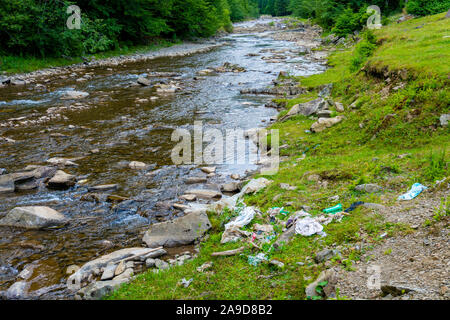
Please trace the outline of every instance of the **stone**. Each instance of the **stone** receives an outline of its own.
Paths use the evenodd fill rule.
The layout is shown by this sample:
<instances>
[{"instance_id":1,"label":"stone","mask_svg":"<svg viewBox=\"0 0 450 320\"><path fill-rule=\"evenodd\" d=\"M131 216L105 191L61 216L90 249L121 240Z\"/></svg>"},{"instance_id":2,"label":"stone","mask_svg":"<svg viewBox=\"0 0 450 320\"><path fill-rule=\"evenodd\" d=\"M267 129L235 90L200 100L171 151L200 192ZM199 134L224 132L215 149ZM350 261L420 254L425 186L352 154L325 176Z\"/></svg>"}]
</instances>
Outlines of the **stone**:
<instances>
[{"instance_id":1,"label":"stone","mask_svg":"<svg viewBox=\"0 0 450 320\"><path fill-rule=\"evenodd\" d=\"M253 179L242 188L240 195L243 195L255 193L263 189L272 183L273 182L265 178L259 178L257 179Z\"/></svg>"},{"instance_id":2,"label":"stone","mask_svg":"<svg viewBox=\"0 0 450 320\"><path fill-rule=\"evenodd\" d=\"M155 267L160 270L162 270L169 269L170 267L168 263L162 260L158 259L156 259L155 262Z\"/></svg>"},{"instance_id":3,"label":"stone","mask_svg":"<svg viewBox=\"0 0 450 320\"><path fill-rule=\"evenodd\" d=\"M66 224L67 220L65 216L55 210L48 207L41 206L37 206L33 207L17 207L11 210L4 218L0 220L0 226L7 226L23 228L30 229L38 229L62 226Z\"/></svg>"},{"instance_id":4,"label":"stone","mask_svg":"<svg viewBox=\"0 0 450 320\"><path fill-rule=\"evenodd\" d=\"M53 165L62 166L78 166L77 164L69 159L56 157L55 158L51 158L47 160L47 163L49 163Z\"/></svg>"},{"instance_id":5,"label":"stone","mask_svg":"<svg viewBox=\"0 0 450 320\"><path fill-rule=\"evenodd\" d=\"M118 280L114 280L94 282L90 284L84 288L78 291L76 295L79 299L88 300L98 300L107 295L111 294L115 290L119 288L122 284L126 283L130 279L120 279Z\"/></svg>"},{"instance_id":6,"label":"stone","mask_svg":"<svg viewBox=\"0 0 450 320\"><path fill-rule=\"evenodd\" d=\"M0 178L0 194L11 193L15 191L15 184L13 179L12 176L8 175L1 175Z\"/></svg>"},{"instance_id":7,"label":"stone","mask_svg":"<svg viewBox=\"0 0 450 320\"><path fill-rule=\"evenodd\" d=\"M241 178L239 174L233 174L229 177L231 177L231 179L236 180L240 180Z\"/></svg>"},{"instance_id":8,"label":"stone","mask_svg":"<svg viewBox=\"0 0 450 320\"><path fill-rule=\"evenodd\" d=\"M149 248L135 247L133 248L128 248L122 249L100 257L94 260L90 261L85 264L76 272L70 276L68 280L69 282L80 283L85 280L98 269L106 268L109 265L117 265L120 261L125 260L142 260L144 261L152 255L160 256L166 253L166 251L162 249L157 250Z\"/></svg>"},{"instance_id":9,"label":"stone","mask_svg":"<svg viewBox=\"0 0 450 320\"><path fill-rule=\"evenodd\" d=\"M363 184L355 187L355 190L361 192L371 193L375 193L381 191L382 189L383 188L376 184Z\"/></svg>"},{"instance_id":10,"label":"stone","mask_svg":"<svg viewBox=\"0 0 450 320\"><path fill-rule=\"evenodd\" d=\"M331 118L331 116L333 112L330 110L322 110L318 112L317 111L317 116L320 118Z\"/></svg>"},{"instance_id":11,"label":"stone","mask_svg":"<svg viewBox=\"0 0 450 320\"><path fill-rule=\"evenodd\" d=\"M107 191L116 190L118 189L118 185L116 184L110 184L106 185L100 185L92 187L89 187L88 190L89 192L100 191Z\"/></svg>"},{"instance_id":12,"label":"stone","mask_svg":"<svg viewBox=\"0 0 450 320\"><path fill-rule=\"evenodd\" d=\"M129 168L137 170L141 170L146 168L148 166L145 163L136 161L131 161L133 162L130 162L128 166L129 166Z\"/></svg>"},{"instance_id":13,"label":"stone","mask_svg":"<svg viewBox=\"0 0 450 320\"><path fill-rule=\"evenodd\" d=\"M377 210L382 210L386 208L385 206L380 204L374 203L366 203L362 204L362 206L370 209Z\"/></svg>"},{"instance_id":14,"label":"stone","mask_svg":"<svg viewBox=\"0 0 450 320\"><path fill-rule=\"evenodd\" d=\"M0 175L3 175L8 173L8 171L4 168L0 168Z\"/></svg>"},{"instance_id":15,"label":"stone","mask_svg":"<svg viewBox=\"0 0 450 320\"><path fill-rule=\"evenodd\" d=\"M284 244L285 244L289 243L296 234L295 229L295 225L292 226L281 234L281 235L273 245L275 249L281 248L280 247Z\"/></svg>"},{"instance_id":16,"label":"stone","mask_svg":"<svg viewBox=\"0 0 450 320\"><path fill-rule=\"evenodd\" d=\"M298 188L294 186L290 186L289 184L284 183L280 183L280 188L284 190L292 191L297 189Z\"/></svg>"},{"instance_id":17,"label":"stone","mask_svg":"<svg viewBox=\"0 0 450 320\"><path fill-rule=\"evenodd\" d=\"M190 213L182 217L169 221L151 225L143 237L143 242L147 244L148 247L157 247L162 246L167 247L171 247L190 244L199 239L211 228L211 224L206 213L207 212L198 212Z\"/></svg>"},{"instance_id":18,"label":"stone","mask_svg":"<svg viewBox=\"0 0 450 320\"><path fill-rule=\"evenodd\" d=\"M238 192L240 190L241 184L237 182L230 182L225 184L224 183L221 187L221 190L224 192Z\"/></svg>"},{"instance_id":19,"label":"stone","mask_svg":"<svg viewBox=\"0 0 450 320\"><path fill-rule=\"evenodd\" d=\"M345 110L344 105L342 103L336 102L335 103L335 108L337 112L344 112Z\"/></svg>"},{"instance_id":20,"label":"stone","mask_svg":"<svg viewBox=\"0 0 450 320\"><path fill-rule=\"evenodd\" d=\"M62 95L61 99L68 100L85 98L85 97L89 96L89 93L81 91L67 91Z\"/></svg>"},{"instance_id":21,"label":"stone","mask_svg":"<svg viewBox=\"0 0 450 320\"><path fill-rule=\"evenodd\" d=\"M150 80L147 79L143 77L139 77L137 81L137 83L143 86L150 86L151 84Z\"/></svg>"},{"instance_id":22,"label":"stone","mask_svg":"<svg viewBox=\"0 0 450 320\"><path fill-rule=\"evenodd\" d=\"M101 278L102 281L107 280L109 280L113 278L115 274L115 270L117 269L117 265L112 263L110 264L109 264L105 267L102 275Z\"/></svg>"},{"instance_id":23,"label":"stone","mask_svg":"<svg viewBox=\"0 0 450 320\"><path fill-rule=\"evenodd\" d=\"M185 193L194 195L198 198L207 199L219 199L223 196L222 195L219 191L214 190L198 189L190 189L185 192Z\"/></svg>"},{"instance_id":24,"label":"stone","mask_svg":"<svg viewBox=\"0 0 450 320\"><path fill-rule=\"evenodd\" d=\"M202 167L201 170L202 171L208 174L215 173L216 169L216 167Z\"/></svg>"},{"instance_id":25,"label":"stone","mask_svg":"<svg viewBox=\"0 0 450 320\"><path fill-rule=\"evenodd\" d=\"M185 181L186 184L194 184L205 183L207 182L207 178L203 177L188 177Z\"/></svg>"},{"instance_id":26,"label":"stone","mask_svg":"<svg viewBox=\"0 0 450 320\"><path fill-rule=\"evenodd\" d=\"M9 287L5 294L5 298L13 300L26 298L28 295L27 291L28 291L30 284L24 281L19 281L14 283L11 287Z\"/></svg>"},{"instance_id":27,"label":"stone","mask_svg":"<svg viewBox=\"0 0 450 320\"><path fill-rule=\"evenodd\" d=\"M279 120L284 121L294 116L299 115L309 116L313 115L322 110L328 109L328 105L327 101L321 98L320 98L304 103L295 105L291 108L287 114Z\"/></svg>"},{"instance_id":28,"label":"stone","mask_svg":"<svg viewBox=\"0 0 450 320\"><path fill-rule=\"evenodd\" d=\"M124 260L122 260L119 264L115 270L114 275L117 276L123 273L126 269L126 264Z\"/></svg>"},{"instance_id":29,"label":"stone","mask_svg":"<svg viewBox=\"0 0 450 320\"><path fill-rule=\"evenodd\" d=\"M196 269L199 272L204 272L208 269L212 268L213 264L213 262L207 262L205 263Z\"/></svg>"},{"instance_id":30,"label":"stone","mask_svg":"<svg viewBox=\"0 0 450 320\"><path fill-rule=\"evenodd\" d=\"M323 289L323 295L326 297L332 297L335 292L334 293L335 286L337 282L337 277L335 271L331 269L330 269L323 271L316 280L306 287L305 292L307 297L310 298L321 295L317 291L316 293L316 288L318 287L321 282L327 281L327 285Z\"/></svg>"},{"instance_id":31,"label":"stone","mask_svg":"<svg viewBox=\"0 0 450 320\"><path fill-rule=\"evenodd\" d=\"M333 126L339 123L345 119L345 117L343 116L336 116L338 117L330 118L319 118L317 122L313 123L310 130L316 133L324 131L324 130Z\"/></svg>"},{"instance_id":32,"label":"stone","mask_svg":"<svg viewBox=\"0 0 450 320\"><path fill-rule=\"evenodd\" d=\"M442 114L440 117L440 122L441 126L446 127L448 126L450 119L450 114Z\"/></svg>"},{"instance_id":33,"label":"stone","mask_svg":"<svg viewBox=\"0 0 450 320\"><path fill-rule=\"evenodd\" d=\"M113 278L114 281L124 280L128 280L129 279L134 275L134 271L133 268L127 268L119 275Z\"/></svg>"},{"instance_id":34,"label":"stone","mask_svg":"<svg viewBox=\"0 0 450 320\"><path fill-rule=\"evenodd\" d=\"M314 261L318 264L328 260L334 257L337 253L337 250L325 249L319 252L318 252L314 258Z\"/></svg>"},{"instance_id":35,"label":"stone","mask_svg":"<svg viewBox=\"0 0 450 320\"><path fill-rule=\"evenodd\" d=\"M30 264L26 266L25 267L20 273L18 276L18 278L25 280L29 280L32 277L34 268L37 266L33 264Z\"/></svg>"},{"instance_id":36,"label":"stone","mask_svg":"<svg viewBox=\"0 0 450 320\"><path fill-rule=\"evenodd\" d=\"M187 195L183 195L179 198L187 201L195 201L197 198L197 196L193 194L185 194Z\"/></svg>"},{"instance_id":37,"label":"stone","mask_svg":"<svg viewBox=\"0 0 450 320\"><path fill-rule=\"evenodd\" d=\"M148 258L145 262L147 268L150 268L155 266L156 264L156 260L152 258Z\"/></svg>"},{"instance_id":38,"label":"stone","mask_svg":"<svg viewBox=\"0 0 450 320\"><path fill-rule=\"evenodd\" d=\"M76 183L76 177L73 175L68 174L61 170L58 170L52 178L47 182L47 186L48 188L57 189L67 189L75 185Z\"/></svg>"}]
</instances>

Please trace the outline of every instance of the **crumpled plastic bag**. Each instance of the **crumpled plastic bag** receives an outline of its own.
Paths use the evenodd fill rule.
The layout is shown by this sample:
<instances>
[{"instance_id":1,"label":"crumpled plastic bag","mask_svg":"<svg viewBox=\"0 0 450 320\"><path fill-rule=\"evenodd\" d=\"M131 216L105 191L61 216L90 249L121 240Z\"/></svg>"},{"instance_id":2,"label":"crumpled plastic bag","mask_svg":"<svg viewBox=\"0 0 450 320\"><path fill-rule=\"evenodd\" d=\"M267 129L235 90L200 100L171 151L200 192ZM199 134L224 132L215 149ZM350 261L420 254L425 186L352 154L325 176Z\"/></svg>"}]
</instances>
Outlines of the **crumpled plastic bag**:
<instances>
[{"instance_id":1,"label":"crumpled plastic bag","mask_svg":"<svg viewBox=\"0 0 450 320\"><path fill-rule=\"evenodd\" d=\"M415 198L421 193L428 188L419 183L414 183L416 184L413 184L410 190L406 193L398 197L398 200L411 200Z\"/></svg>"},{"instance_id":2,"label":"crumpled plastic bag","mask_svg":"<svg viewBox=\"0 0 450 320\"><path fill-rule=\"evenodd\" d=\"M232 226L224 230L222 235L221 242L222 244L230 242L234 242L239 240L244 237L249 237L251 234L251 232L240 230L238 226Z\"/></svg>"},{"instance_id":3,"label":"crumpled plastic bag","mask_svg":"<svg viewBox=\"0 0 450 320\"><path fill-rule=\"evenodd\" d=\"M251 265L256 266L263 261L267 261L267 258L265 254L264 253L260 253L254 256L248 256L248 263Z\"/></svg>"},{"instance_id":4,"label":"crumpled plastic bag","mask_svg":"<svg viewBox=\"0 0 450 320\"><path fill-rule=\"evenodd\" d=\"M298 219L295 226L295 230L296 234L299 234L305 236L309 236L320 233L323 231L323 226L314 219L309 217L306 217L302 219Z\"/></svg>"},{"instance_id":5,"label":"crumpled plastic bag","mask_svg":"<svg viewBox=\"0 0 450 320\"><path fill-rule=\"evenodd\" d=\"M225 229L227 229L233 226L242 227L250 223L253 219L256 214L255 208L251 207L245 207L241 213L235 220L230 222L225 225Z\"/></svg>"}]
</instances>

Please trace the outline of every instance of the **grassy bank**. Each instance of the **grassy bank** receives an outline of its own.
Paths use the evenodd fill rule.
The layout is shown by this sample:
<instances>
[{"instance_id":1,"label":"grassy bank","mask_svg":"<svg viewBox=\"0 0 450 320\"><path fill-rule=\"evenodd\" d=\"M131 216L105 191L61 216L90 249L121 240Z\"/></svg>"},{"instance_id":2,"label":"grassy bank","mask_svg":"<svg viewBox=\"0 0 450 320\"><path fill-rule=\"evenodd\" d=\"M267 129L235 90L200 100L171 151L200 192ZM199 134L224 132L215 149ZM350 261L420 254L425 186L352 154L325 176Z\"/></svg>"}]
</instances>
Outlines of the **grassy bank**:
<instances>
[{"instance_id":1,"label":"grassy bank","mask_svg":"<svg viewBox=\"0 0 450 320\"><path fill-rule=\"evenodd\" d=\"M339 48L329 57L331 68L322 74L298 79L299 85L309 89L309 93L292 100L276 100L287 109L279 114L284 115L293 105L315 99L324 85L333 83L331 99L344 104L345 112L333 110L335 115L345 115L344 121L320 133L310 133L309 129L316 119L299 116L274 124L272 128L280 130L281 155L285 158L277 175L266 177L274 182L263 191L245 198L246 205L255 205L264 213L243 229L250 231L255 223L269 223L267 210L273 207L282 207L292 213L308 205L310 214L317 215L325 208L341 203L346 208L356 201L376 203L388 206L394 204L398 196L408 190L416 181L432 187L437 179L449 176L449 154L450 128L440 126L439 116L449 112L449 67L443 62L449 59L450 38L446 38L450 21L441 14L389 26L375 32L376 44L370 55L362 57L359 48ZM321 271L334 266L349 270L359 263L361 255L386 238L380 236L386 233L388 237L415 232L409 225L397 224L386 221L383 216L366 208L359 207L339 223L332 223L324 227L327 237L305 237L298 235L288 244L275 251L269 243L262 246L261 250L248 246L244 254L230 257L211 257L211 252L239 248L243 242L220 244L224 224L237 214L226 210L223 214L209 213L213 227L207 240L201 243L198 258L185 264L157 273L150 271L139 276L132 283L124 285L107 299L306 299L305 287L317 278ZM283 269L264 263L254 267L247 262L248 256L263 252L270 258L284 263ZM336 248L340 252L329 261L317 264L313 260L316 253L325 248ZM371 194L355 191L355 185L374 182L382 187L382 191ZM196 268L208 261L214 262L210 272L199 273ZM176 284L183 278L194 279L188 288ZM280 187L280 182L295 186L296 190L286 190ZM356 58L362 67L353 72ZM276 217L282 221L287 221L289 214ZM336 293L338 299L346 299L340 296L338 287ZM281 232L280 226L275 224L275 231ZM330 198L339 195L339 200Z\"/></svg>"},{"instance_id":2,"label":"grassy bank","mask_svg":"<svg viewBox=\"0 0 450 320\"><path fill-rule=\"evenodd\" d=\"M60 67L81 63L84 61L81 57L51 58L21 57L19 56L0 56L0 72L5 72L8 74L25 73L47 68ZM122 47L117 49L91 55L84 56L89 60L94 59L104 59L126 55L141 54L172 46L182 42L180 41L174 41L162 40L157 43L148 45L127 47Z\"/></svg>"}]
</instances>

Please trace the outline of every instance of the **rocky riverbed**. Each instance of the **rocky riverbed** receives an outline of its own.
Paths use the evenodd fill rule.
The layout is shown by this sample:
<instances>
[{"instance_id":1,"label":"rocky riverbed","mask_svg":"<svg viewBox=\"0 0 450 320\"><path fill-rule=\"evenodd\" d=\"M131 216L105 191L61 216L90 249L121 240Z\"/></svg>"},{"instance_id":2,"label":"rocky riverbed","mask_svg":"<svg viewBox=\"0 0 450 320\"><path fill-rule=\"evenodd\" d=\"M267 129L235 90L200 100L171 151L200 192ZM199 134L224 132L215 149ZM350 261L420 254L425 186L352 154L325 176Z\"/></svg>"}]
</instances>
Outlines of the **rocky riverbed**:
<instances>
[{"instance_id":1,"label":"rocky riverbed","mask_svg":"<svg viewBox=\"0 0 450 320\"><path fill-rule=\"evenodd\" d=\"M310 50L319 44L314 38L321 32L306 25L289 36L284 33L290 28L280 20L263 19L260 23L271 27L253 31L254 21L237 25L237 34L224 36L213 42L178 45L147 54L115 58L62 68L56 68L2 79L0 94L0 228L2 235L0 242L0 289L5 299L63 299L96 297L146 268L164 268L195 256L194 242L199 240L197 231L194 236L160 238L174 227L171 220L198 214L201 220L208 204L224 206L247 190L242 190L243 183L258 167L258 160L216 165L189 164L175 166L171 160L171 152L175 144L171 139L172 132L179 128L192 130L194 121L201 121L205 128L224 130L234 128L246 130L265 126L276 119L277 109L265 107L277 92L270 91L281 72L297 75L308 75L325 70L323 57ZM84 291L72 290L68 281L79 275ZM280 94L296 95L291 84L282 82ZM104 261L93 268L85 266L98 259ZM248 147L245 157L249 157L255 148ZM203 231L208 224L205 219Z\"/></svg>"}]
</instances>

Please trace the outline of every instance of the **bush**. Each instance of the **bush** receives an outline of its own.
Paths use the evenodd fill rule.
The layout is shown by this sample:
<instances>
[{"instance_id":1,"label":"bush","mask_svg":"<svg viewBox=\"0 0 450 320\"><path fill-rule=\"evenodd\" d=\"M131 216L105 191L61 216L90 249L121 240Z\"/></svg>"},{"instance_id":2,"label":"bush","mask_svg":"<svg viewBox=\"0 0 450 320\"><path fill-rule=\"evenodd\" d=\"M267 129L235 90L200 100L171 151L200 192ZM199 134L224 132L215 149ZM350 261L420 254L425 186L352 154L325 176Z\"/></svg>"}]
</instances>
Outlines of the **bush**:
<instances>
[{"instance_id":1,"label":"bush","mask_svg":"<svg viewBox=\"0 0 450 320\"><path fill-rule=\"evenodd\" d=\"M361 30L364 26L367 20L370 15L366 13L366 9L365 7L357 13L355 13L349 8L343 11L338 17L335 25L333 29L332 27L332 32L338 36L343 37L356 31Z\"/></svg>"},{"instance_id":2,"label":"bush","mask_svg":"<svg viewBox=\"0 0 450 320\"><path fill-rule=\"evenodd\" d=\"M376 48L376 40L375 36L371 30L366 30L363 34L363 40L356 46L355 51L354 57L351 61L351 66L350 68L352 72L359 70L362 66L373 53Z\"/></svg>"},{"instance_id":3,"label":"bush","mask_svg":"<svg viewBox=\"0 0 450 320\"><path fill-rule=\"evenodd\" d=\"M446 11L450 8L450 0L411 0L407 2L406 8L408 13L419 16L431 15L440 13Z\"/></svg>"}]
</instances>

